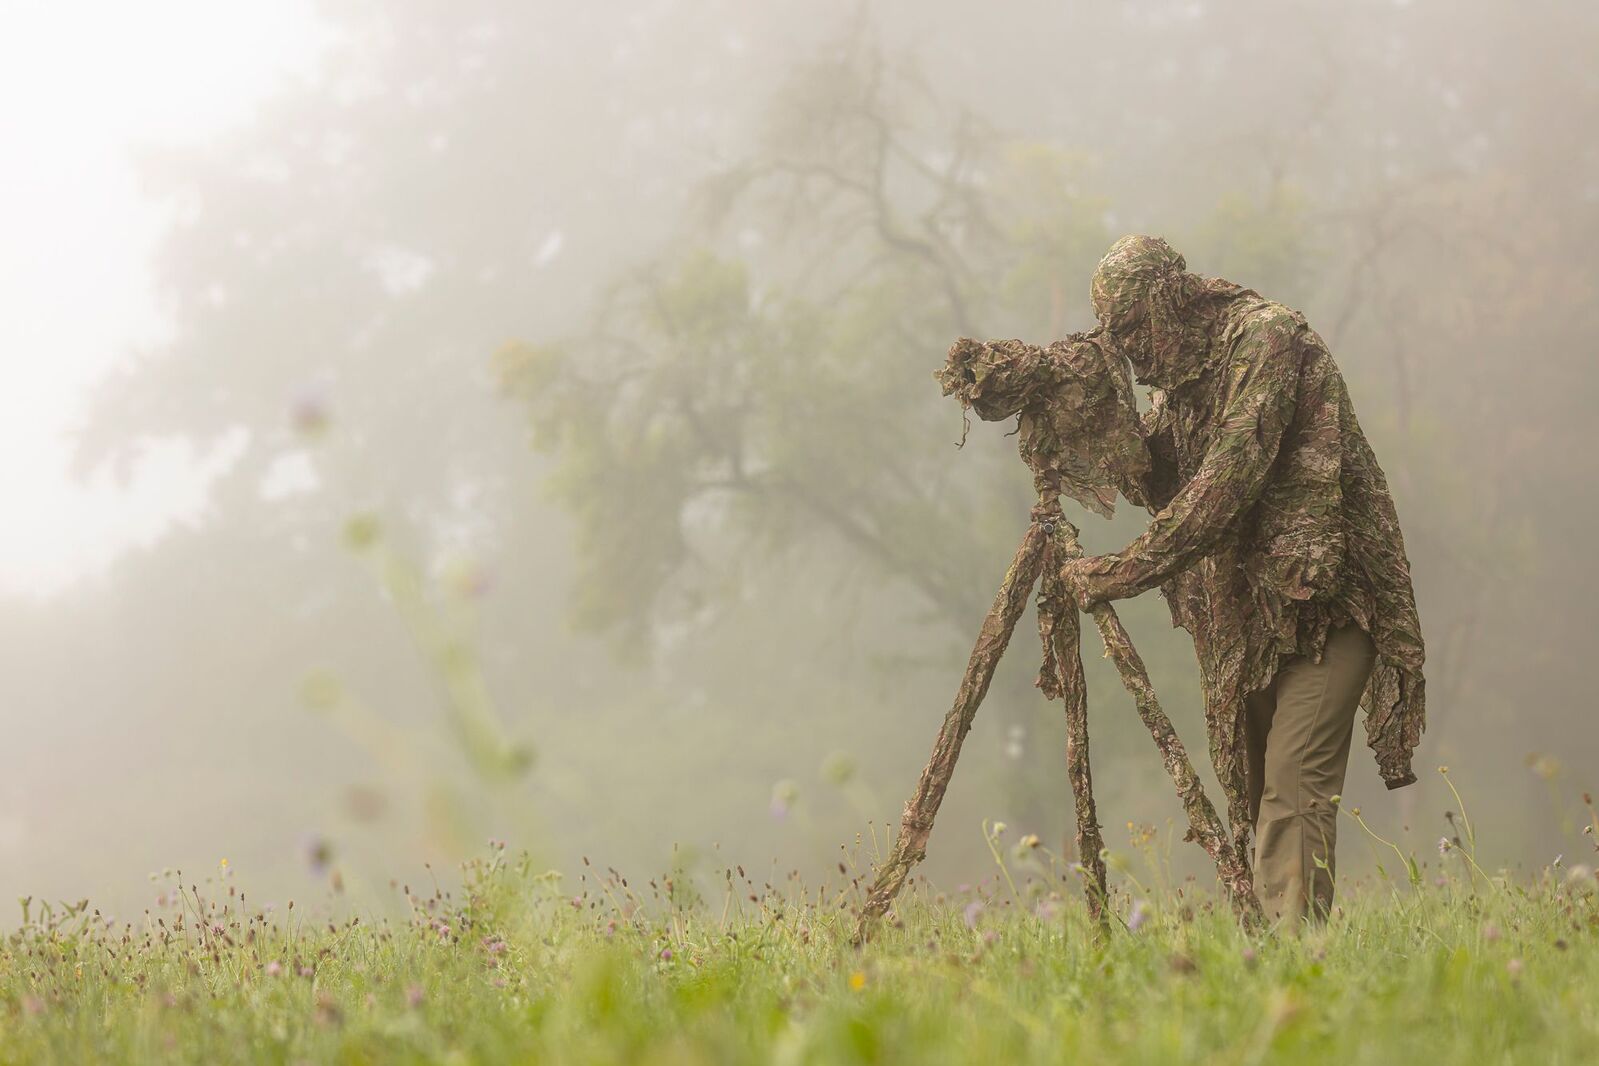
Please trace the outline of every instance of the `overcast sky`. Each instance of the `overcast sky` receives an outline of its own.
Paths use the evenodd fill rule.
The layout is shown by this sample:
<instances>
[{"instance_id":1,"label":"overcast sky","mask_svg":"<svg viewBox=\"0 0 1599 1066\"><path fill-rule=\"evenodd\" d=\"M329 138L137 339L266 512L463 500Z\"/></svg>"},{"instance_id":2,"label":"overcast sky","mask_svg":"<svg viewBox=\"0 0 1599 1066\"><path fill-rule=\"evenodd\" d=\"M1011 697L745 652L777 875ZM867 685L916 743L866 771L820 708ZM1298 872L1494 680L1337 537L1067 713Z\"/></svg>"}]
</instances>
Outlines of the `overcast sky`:
<instances>
[{"instance_id":1,"label":"overcast sky","mask_svg":"<svg viewBox=\"0 0 1599 1066\"><path fill-rule=\"evenodd\" d=\"M0 408L0 593L48 594L102 565L123 546L152 536L199 508L208 461L174 443L152 450L131 485L119 485L103 474L76 483L68 475L71 433L81 417L85 388L138 344L158 338L163 325L151 292L148 260L164 219L159 206L141 197L129 159L135 143L198 140L236 123L285 79L310 76L328 37L307 0L5 0L0 8L0 343L5 373Z\"/></svg>"}]
</instances>

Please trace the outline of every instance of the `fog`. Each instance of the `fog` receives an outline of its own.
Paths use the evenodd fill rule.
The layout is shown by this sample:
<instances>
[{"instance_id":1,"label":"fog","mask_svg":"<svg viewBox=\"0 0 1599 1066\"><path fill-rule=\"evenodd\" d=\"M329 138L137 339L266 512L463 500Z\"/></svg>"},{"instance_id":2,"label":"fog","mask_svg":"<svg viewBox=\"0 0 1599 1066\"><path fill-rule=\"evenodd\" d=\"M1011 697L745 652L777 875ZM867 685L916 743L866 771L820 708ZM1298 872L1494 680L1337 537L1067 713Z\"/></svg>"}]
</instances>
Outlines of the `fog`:
<instances>
[{"instance_id":1,"label":"fog","mask_svg":"<svg viewBox=\"0 0 1599 1066\"><path fill-rule=\"evenodd\" d=\"M330 0L313 7L266 5L225 24L201 5L18 7L6 44L7 406L0 769L0 891L141 907L151 870L212 871L225 857L258 900L343 892L372 901L501 837L569 873L589 859L632 871L821 870L894 827L1033 502L1005 426L976 423L960 451L961 414L931 380L957 335L1049 340L1092 324L1087 280L1110 241L1127 231L1165 235L1199 273L1228 277L1302 310L1331 347L1395 495L1416 580L1431 697L1415 787L1388 794L1358 741L1345 793L1377 829L1426 854L1457 803L1434 768L1448 764L1491 863L1541 863L1576 848L1599 739L1583 663L1596 625L1595 346L1599 328L1599 12L1590 4L1467 0L1078 4L617 2L601 4ZM1025 620L969 739L925 867L940 882L985 875L984 818L1061 843L1071 827L1061 712L1032 688L1039 650ZM1107 845L1128 848L1126 824L1183 824L1157 756L1089 634L1090 724ZM1178 728L1198 758L1205 748L1192 646L1153 593L1122 611ZM1090 550L1116 550L1141 527L1127 507L1111 522L1081 518ZM1350 870L1370 869L1373 850L1347 822L1339 856ZM1174 842L1180 870L1204 856Z\"/></svg>"}]
</instances>

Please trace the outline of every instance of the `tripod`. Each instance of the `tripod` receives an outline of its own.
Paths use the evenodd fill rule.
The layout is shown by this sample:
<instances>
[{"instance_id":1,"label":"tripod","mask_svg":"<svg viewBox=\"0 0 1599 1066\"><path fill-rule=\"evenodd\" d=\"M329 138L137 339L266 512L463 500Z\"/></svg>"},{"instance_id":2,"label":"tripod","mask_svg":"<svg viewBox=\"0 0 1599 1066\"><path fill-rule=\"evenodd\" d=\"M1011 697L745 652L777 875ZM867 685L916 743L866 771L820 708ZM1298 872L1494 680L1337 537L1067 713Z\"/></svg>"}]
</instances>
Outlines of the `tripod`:
<instances>
[{"instance_id":1,"label":"tripod","mask_svg":"<svg viewBox=\"0 0 1599 1066\"><path fill-rule=\"evenodd\" d=\"M925 858L927 843L966 735L1035 584L1039 584L1038 619L1045 658L1039 684L1047 698L1063 700L1067 727L1067 770L1074 798L1077 850L1086 873L1087 907L1102 933L1108 930L1106 874L1089 761L1086 696L1080 652L1080 617L1058 574L1062 562L1083 556L1075 528L1061 512L1058 491L1042 491L1030 523L983 624L955 698L935 740L932 753L904 810L894 851L880 869L857 919L853 942L863 944L877 919L887 912L917 862ZM1263 919L1248 871L1205 792L1182 743L1156 697L1146 669L1113 607L1105 602L1090 609L1108 655L1112 659L1160 753L1190 823L1186 839L1197 840L1213 860L1240 922L1250 927Z\"/></svg>"}]
</instances>

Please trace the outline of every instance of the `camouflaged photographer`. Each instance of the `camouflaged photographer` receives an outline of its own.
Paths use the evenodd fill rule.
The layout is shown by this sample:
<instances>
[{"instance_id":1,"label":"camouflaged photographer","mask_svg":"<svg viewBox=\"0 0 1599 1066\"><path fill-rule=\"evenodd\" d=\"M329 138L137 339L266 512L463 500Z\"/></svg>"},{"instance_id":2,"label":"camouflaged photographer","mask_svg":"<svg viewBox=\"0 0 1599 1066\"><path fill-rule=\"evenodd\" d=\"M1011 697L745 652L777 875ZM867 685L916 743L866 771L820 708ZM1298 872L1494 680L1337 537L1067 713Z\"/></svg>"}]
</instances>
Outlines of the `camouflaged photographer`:
<instances>
[{"instance_id":1,"label":"camouflaged photographer","mask_svg":"<svg viewBox=\"0 0 1599 1066\"><path fill-rule=\"evenodd\" d=\"M986 418L1019 415L1025 456L1040 479L1057 478L1063 492L1106 514L1114 489L1155 514L1148 531L1120 552L1066 563L1060 575L1082 608L1161 588L1175 622L1193 635L1202 675L1210 746L1239 854L1247 855L1254 836L1255 886L1269 916L1294 917L1327 912L1333 895L1336 796L1342 791L1356 706L1366 707L1366 737L1389 789L1414 782L1411 759L1424 725L1423 645L1403 540L1388 486L1355 416L1344 382L1327 348L1300 314L1233 283L1188 273L1183 258L1158 237L1130 236L1116 242L1095 273L1090 292L1103 330L1040 350L1013 342L958 342L940 381ZM1150 393L1152 407L1141 419L1133 414L1127 362Z\"/></svg>"},{"instance_id":2,"label":"camouflaged photographer","mask_svg":"<svg viewBox=\"0 0 1599 1066\"><path fill-rule=\"evenodd\" d=\"M944 391L989 422L1017 417L1020 454L1032 469L1041 501L986 619L930 758L902 815L898 840L861 907L857 943L889 906L922 856L963 740L1036 581L1044 654L1039 687L1066 702L1067 758L1092 911L1103 921L1104 873L1087 753L1088 738L1075 606L1090 612L1172 779L1196 839L1209 853L1242 921L1270 918L1289 926L1328 914L1333 897L1337 816L1357 706L1365 705L1367 740L1389 789L1415 782L1410 762L1424 725L1423 646L1403 540L1386 480L1358 424L1342 378L1324 343L1300 314L1226 280L1199 277L1161 238L1131 235L1116 242L1095 271L1090 292L1101 329L1040 348L1018 341L958 340L937 377ZM1210 804L1110 602L1158 587L1196 643L1212 759L1226 795L1230 835ZM1084 558L1057 500L1063 494L1108 517L1118 493L1155 515L1147 531L1121 552ZM1137 414L1131 376L1151 387L1149 412Z\"/></svg>"}]
</instances>

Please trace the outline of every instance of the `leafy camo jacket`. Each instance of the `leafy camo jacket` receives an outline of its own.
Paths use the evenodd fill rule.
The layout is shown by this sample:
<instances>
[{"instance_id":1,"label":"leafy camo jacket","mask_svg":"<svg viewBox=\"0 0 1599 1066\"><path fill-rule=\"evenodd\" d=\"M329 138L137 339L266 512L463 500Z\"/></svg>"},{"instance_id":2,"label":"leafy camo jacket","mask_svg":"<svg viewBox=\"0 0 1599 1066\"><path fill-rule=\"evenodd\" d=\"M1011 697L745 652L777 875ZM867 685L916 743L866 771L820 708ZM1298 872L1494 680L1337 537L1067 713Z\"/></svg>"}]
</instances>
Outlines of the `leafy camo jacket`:
<instances>
[{"instance_id":1,"label":"leafy camo jacket","mask_svg":"<svg viewBox=\"0 0 1599 1066\"><path fill-rule=\"evenodd\" d=\"M1155 516L1146 533L1120 552L1101 557L1093 572L1113 599L1160 586L1176 623L1194 636L1205 689L1206 716L1214 765L1227 794L1230 819L1240 840L1248 833L1243 722L1245 696L1269 684L1282 660L1301 653L1319 661L1329 629L1352 622L1372 636L1378 657L1364 696L1367 739L1389 789L1414 782L1411 761L1424 725L1423 644L1401 529L1386 480L1361 430L1341 375L1325 345L1299 313L1235 287L1211 335L1214 339L1202 373L1170 390L1155 390L1143 425L1153 467L1140 493Z\"/></svg>"}]
</instances>

